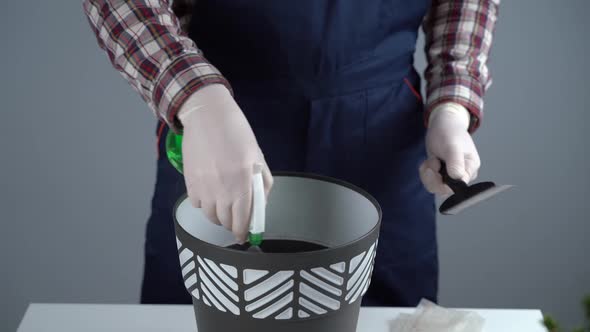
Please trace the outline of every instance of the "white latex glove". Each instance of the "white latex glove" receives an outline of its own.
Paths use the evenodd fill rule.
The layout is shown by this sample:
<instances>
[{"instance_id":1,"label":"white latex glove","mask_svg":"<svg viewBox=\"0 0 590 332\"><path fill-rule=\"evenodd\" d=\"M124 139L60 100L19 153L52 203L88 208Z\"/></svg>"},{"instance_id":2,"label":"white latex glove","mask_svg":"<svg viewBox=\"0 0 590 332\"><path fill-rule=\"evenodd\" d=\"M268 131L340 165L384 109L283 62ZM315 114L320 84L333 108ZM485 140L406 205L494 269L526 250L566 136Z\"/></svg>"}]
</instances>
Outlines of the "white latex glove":
<instances>
[{"instance_id":1,"label":"white latex glove","mask_svg":"<svg viewBox=\"0 0 590 332\"><path fill-rule=\"evenodd\" d=\"M436 107L430 115L426 138L426 145L428 158L420 167L420 176L424 185L429 192L442 195L448 195L452 193L451 189L443 183L442 178L439 172L441 165L440 160L445 161L450 178L460 179L467 183L473 181L477 176L480 165L480 158L472 138L468 131L470 120L470 115L466 108L456 103L445 103Z\"/></svg>"},{"instance_id":2,"label":"white latex glove","mask_svg":"<svg viewBox=\"0 0 590 332\"><path fill-rule=\"evenodd\" d=\"M267 197L273 184L273 179L253 132L246 118L226 87L220 84L214 84L201 89L188 98L179 111L177 116L184 128L182 149L183 157L183 171L189 199L194 207L201 208L210 221L222 225L232 232L240 244L246 240L249 226L252 202L252 176L254 172L262 170L264 181L265 193Z\"/></svg>"}]
</instances>

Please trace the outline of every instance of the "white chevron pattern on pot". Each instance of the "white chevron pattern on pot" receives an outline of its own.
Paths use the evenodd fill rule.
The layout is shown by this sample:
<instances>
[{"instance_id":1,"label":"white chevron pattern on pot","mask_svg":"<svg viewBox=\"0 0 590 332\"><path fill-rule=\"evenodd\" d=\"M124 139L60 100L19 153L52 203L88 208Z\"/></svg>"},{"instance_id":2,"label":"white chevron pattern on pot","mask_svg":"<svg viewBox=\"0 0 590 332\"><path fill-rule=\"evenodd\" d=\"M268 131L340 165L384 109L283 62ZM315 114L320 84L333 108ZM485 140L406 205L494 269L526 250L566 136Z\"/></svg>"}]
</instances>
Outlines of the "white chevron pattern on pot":
<instances>
[{"instance_id":1,"label":"white chevron pattern on pot","mask_svg":"<svg viewBox=\"0 0 590 332\"><path fill-rule=\"evenodd\" d=\"M180 240L176 238L177 245L185 286L194 298L198 300L202 299L205 304L216 308L221 311L226 312L228 311L238 316L240 312L238 305L239 301L238 293L237 276L237 269L232 266L223 264L219 265L208 259L197 256L188 248L184 248Z\"/></svg>"},{"instance_id":2,"label":"white chevron pattern on pot","mask_svg":"<svg viewBox=\"0 0 590 332\"><path fill-rule=\"evenodd\" d=\"M308 318L312 316L323 315L340 309L343 303L352 304L365 294L369 287L378 243L377 241L367 250L348 260L300 271L286 270L275 272L266 270L248 269L239 270L233 266L214 262L207 258L195 254L176 238L182 274L186 288L193 297L212 308L238 316L243 312L256 319L266 319L287 320L295 318ZM237 280L240 276L242 283Z\"/></svg>"},{"instance_id":3,"label":"white chevron pattern on pot","mask_svg":"<svg viewBox=\"0 0 590 332\"><path fill-rule=\"evenodd\" d=\"M184 248L180 240L176 237L177 248L179 252L179 256L180 264L182 268L182 275L184 279L184 283L186 288L192 296L198 300L200 297L200 291L198 287L198 278L195 269L194 253L188 248Z\"/></svg>"},{"instance_id":4,"label":"white chevron pattern on pot","mask_svg":"<svg viewBox=\"0 0 590 332\"><path fill-rule=\"evenodd\" d=\"M252 314L252 318L263 319L271 317L275 319L291 319L293 315L292 303L294 299L294 288L295 282L293 278L295 271L280 271L270 275L269 271L261 270L245 269L243 272L243 281L247 288L244 291L244 299L246 302L245 310Z\"/></svg>"},{"instance_id":5,"label":"white chevron pattern on pot","mask_svg":"<svg viewBox=\"0 0 590 332\"><path fill-rule=\"evenodd\" d=\"M330 310L337 310L340 308L344 282L345 262L332 264L329 269L321 267L312 268L309 272L304 270L300 271L301 280L299 286L299 290L300 296L297 302L301 308L298 312L299 318L309 318L311 314L320 315L326 314Z\"/></svg>"},{"instance_id":6,"label":"white chevron pattern on pot","mask_svg":"<svg viewBox=\"0 0 590 332\"><path fill-rule=\"evenodd\" d=\"M184 286L194 298L198 300L201 296L197 282L197 275L195 271L195 262L193 258L194 254L190 249L182 247L182 242L176 237L176 246L179 252L178 257L180 261L180 265L182 268L182 276L184 279Z\"/></svg>"},{"instance_id":7,"label":"white chevron pattern on pot","mask_svg":"<svg viewBox=\"0 0 590 332\"><path fill-rule=\"evenodd\" d=\"M238 286L235 280L228 274L224 268L220 268L217 264L208 259L197 256L198 266L198 274L201 281L200 286L204 296L219 310L225 312L228 310L235 315L239 315L240 311L238 306L239 298L237 294Z\"/></svg>"},{"instance_id":8,"label":"white chevron pattern on pot","mask_svg":"<svg viewBox=\"0 0 590 332\"><path fill-rule=\"evenodd\" d=\"M346 285L346 289L347 293L344 300L352 303L365 293L369 285L376 253L377 242L366 251L356 256L351 260L348 271L349 275L349 278Z\"/></svg>"}]
</instances>

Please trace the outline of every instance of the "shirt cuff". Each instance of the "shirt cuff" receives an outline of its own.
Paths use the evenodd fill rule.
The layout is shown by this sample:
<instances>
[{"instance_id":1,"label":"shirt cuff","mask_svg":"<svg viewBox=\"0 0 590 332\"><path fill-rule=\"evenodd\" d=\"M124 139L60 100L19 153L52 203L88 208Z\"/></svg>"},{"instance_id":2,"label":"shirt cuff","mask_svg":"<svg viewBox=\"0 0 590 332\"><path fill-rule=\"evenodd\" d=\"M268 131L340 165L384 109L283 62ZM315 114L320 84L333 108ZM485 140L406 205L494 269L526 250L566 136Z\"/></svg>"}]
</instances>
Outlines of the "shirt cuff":
<instances>
[{"instance_id":1,"label":"shirt cuff","mask_svg":"<svg viewBox=\"0 0 590 332\"><path fill-rule=\"evenodd\" d=\"M470 133L475 132L481 124L483 117L483 98L482 100L483 88L479 81L470 77L460 76L451 78L444 78L437 82L430 82L426 107L426 111L424 115L425 126L427 125L432 111L441 104L450 102L460 104L468 110L471 116L469 128Z\"/></svg>"},{"instance_id":2,"label":"shirt cuff","mask_svg":"<svg viewBox=\"0 0 590 332\"><path fill-rule=\"evenodd\" d=\"M190 53L177 58L172 61L161 74L154 87L152 100L158 114L174 132L179 133L182 131L182 125L176 116L183 103L196 91L207 85L216 84L223 84L231 91L231 87L229 83L221 73L200 54Z\"/></svg>"}]
</instances>

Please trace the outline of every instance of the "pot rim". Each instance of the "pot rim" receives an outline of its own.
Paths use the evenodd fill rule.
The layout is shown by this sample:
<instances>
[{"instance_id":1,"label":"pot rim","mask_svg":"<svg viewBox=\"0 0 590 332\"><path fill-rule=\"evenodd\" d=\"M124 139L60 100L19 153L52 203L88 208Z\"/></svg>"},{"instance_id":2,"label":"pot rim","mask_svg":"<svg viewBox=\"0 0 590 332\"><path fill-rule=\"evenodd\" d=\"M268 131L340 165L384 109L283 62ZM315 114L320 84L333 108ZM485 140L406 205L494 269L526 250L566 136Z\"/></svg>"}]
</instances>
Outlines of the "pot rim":
<instances>
[{"instance_id":1,"label":"pot rim","mask_svg":"<svg viewBox=\"0 0 590 332\"><path fill-rule=\"evenodd\" d=\"M343 248L352 246L356 243L358 243L371 236L376 232L378 233L382 220L382 208L376 199L365 190L357 186L346 181L323 175L311 173L291 171L280 171L276 172L272 172L273 177L295 177L304 178L322 181L343 186L360 194L371 202L377 210L378 215L378 219L376 223L368 232L354 240L332 247L311 251L288 253L263 253L264 255L281 256L302 256L313 255L319 253L327 253L338 250ZM215 245L195 237L188 233L180 224L176 217L176 212L180 204L189 196L185 192L176 202L173 209L173 219L176 227L182 231L184 235L199 241L201 245L208 247L212 249L219 250L234 254L249 256L256 256L262 254L258 252L242 251Z\"/></svg>"}]
</instances>

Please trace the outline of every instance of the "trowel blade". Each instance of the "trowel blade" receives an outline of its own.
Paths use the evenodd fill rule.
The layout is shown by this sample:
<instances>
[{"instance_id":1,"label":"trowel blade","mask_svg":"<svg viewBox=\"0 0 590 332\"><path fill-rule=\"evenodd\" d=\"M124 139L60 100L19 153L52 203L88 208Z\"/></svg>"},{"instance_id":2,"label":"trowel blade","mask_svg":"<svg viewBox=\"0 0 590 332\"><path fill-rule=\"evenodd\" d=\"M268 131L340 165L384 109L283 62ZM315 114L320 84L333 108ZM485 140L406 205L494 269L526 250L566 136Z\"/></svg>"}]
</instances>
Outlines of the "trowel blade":
<instances>
[{"instance_id":1,"label":"trowel blade","mask_svg":"<svg viewBox=\"0 0 590 332\"><path fill-rule=\"evenodd\" d=\"M449 215L455 215L468 208L492 197L499 193L511 188L515 186L511 185L499 185L488 189L463 201L448 209L443 209L444 203L441 206L440 214Z\"/></svg>"}]
</instances>

